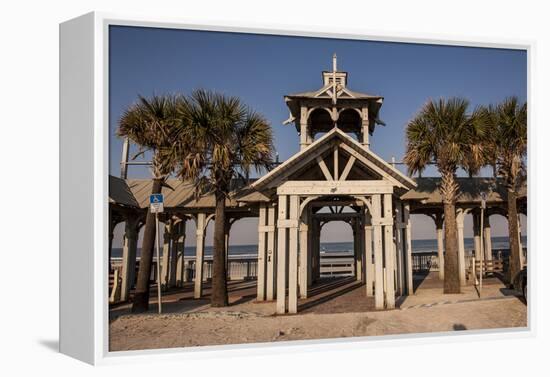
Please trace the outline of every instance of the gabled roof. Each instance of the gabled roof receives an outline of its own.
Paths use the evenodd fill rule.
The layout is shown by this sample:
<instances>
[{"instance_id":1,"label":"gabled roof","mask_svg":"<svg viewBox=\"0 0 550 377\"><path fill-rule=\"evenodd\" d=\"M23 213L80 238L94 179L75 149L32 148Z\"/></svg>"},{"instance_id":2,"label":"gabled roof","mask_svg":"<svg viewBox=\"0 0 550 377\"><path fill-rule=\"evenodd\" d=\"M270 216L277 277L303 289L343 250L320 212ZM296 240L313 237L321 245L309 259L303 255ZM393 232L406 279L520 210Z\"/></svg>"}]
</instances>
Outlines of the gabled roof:
<instances>
[{"instance_id":1,"label":"gabled roof","mask_svg":"<svg viewBox=\"0 0 550 377\"><path fill-rule=\"evenodd\" d=\"M292 94L287 95L284 97L290 99L299 98L321 98L332 99L332 93L333 85L329 84L315 91L311 91ZM383 96L374 95L353 91L346 87L341 87L337 92L337 98L342 99L360 99L379 100L383 100Z\"/></svg>"},{"instance_id":2,"label":"gabled roof","mask_svg":"<svg viewBox=\"0 0 550 377\"><path fill-rule=\"evenodd\" d=\"M270 183L275 182L280 182L286 179L295 172L298 167L313 161L324 151L332 147L333 141L337 140L344 144L364 158L370 169L385 173L384 175L391 180L394 185L406 189L410 189L416 187L416 183L410 178L379 157L359 143L354 139L337 128L333 129L316 141L290 158L280 165L259 179L251 185L251 189L259 190L263 190L271 188ZM366 162L358 162L363 164Z\"/></svg>"}]
</instances>

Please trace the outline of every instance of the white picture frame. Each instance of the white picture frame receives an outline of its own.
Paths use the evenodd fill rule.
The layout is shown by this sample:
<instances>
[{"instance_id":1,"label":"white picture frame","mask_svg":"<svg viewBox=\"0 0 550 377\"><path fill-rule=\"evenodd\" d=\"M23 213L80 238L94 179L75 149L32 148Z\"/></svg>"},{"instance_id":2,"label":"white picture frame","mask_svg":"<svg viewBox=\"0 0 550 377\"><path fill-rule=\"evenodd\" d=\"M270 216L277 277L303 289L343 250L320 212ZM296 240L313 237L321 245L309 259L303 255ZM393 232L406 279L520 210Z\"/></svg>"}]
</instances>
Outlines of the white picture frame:
<instances>
[{"instance_id":1,"label":"white picture frame","mask_svg":"<svg viewBox=\"0 0 550 377\"><path fill-rule=\"evenodd\" d=\"M108 237L108 76L108 27L115 25L270 34L417 43L516 49L526 49L528 58L528 98L531 92L532 55L535 47L533 41L521 41L474 39L442 39L429 35L375 33L366 35L354 30L336 30L329 32L314 28L290 28L277 25L240 25L229 23L204 24L186 20L163 18L149 18L93 12L60 24L60 352L91 364L105 364L150 359L165 360L172 359L216 357L232 355L254 355L272 353L290 353L299 348L322 350L346 349L356 347L373 347L396 344L470 341L480 339L504 339L534 336L536 327L533 308L537 303L529 300L528 317L528 329L485 330L473 331L450 337L445 333L434 333L418 335L408 335L237 345L116 352L108 352L108 272L106 268ZM529 212L536 199L536 194L529 185ZM536 269L531 269L529 276L529 282L536 281ZM529 297L535 297L536 287L530 284ZM535 266L537 257L535 251L530 253L530 260ZM532 137L531 113L529 114L529 132ZM534 145L529 141L529 155Z\"/></svg>"}]
</instances>

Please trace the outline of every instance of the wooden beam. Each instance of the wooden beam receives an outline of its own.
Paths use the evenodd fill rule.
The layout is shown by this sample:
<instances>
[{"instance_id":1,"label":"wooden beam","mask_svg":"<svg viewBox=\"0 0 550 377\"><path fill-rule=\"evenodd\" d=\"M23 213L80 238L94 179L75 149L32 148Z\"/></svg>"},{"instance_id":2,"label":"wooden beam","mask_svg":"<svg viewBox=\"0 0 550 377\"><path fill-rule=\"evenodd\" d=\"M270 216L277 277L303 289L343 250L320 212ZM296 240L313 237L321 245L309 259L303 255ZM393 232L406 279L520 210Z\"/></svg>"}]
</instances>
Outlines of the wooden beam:
<instances>
[{"instance_id":1,"label":"wooden beam","mask_svg":"<svg viewBox=\"0 0 550 377\"><path fill-rule=\"evenodd\" d=\"M320 157L322 156L318 156L316 159L318 163L318 164L322 171L327 181L333 181L333 178L326 164L322 158Z\"/></svg>"},{"instance_id":2,"label":"wooden beam","mask_svg":"<svg viewBox=\"0 0 550 377\"><path fill-rule=\"evenodd\" d=\"M288 181L277 188L277 195L354 195L377 194L393 194L393 187L390 182L382 180L362 180L358 181Z\"/></svg>"},{"instance_id":3,"label":"wooden beam","mask_svg":"<svg viewBox=\"0 0 550 377\"><path fill-rule=\"evenodd\" d=\"M397 186L406 188L402 183L393 176L389 174L373 162L369 160L362 155L358 152L343 142L340 147L352 156L353 156L381 176L395 183Z\"/></svg>"},{"instance_id":4,"label":"wooden beam","mask_svg":"<svg viewBox=\"0 0 550 377\"><path fill-rule=\"evenodd\" d=\"M350 156L342 174L339 179L341 181L342 181L346 180L348 175L352 168L356 159L354 156Z\"/></svg>"},{"instance_id":5,"label":"wooden beam","mask_svg":"<svg viewBox=\"0 0 550 377\"><path fill-rule=\"evenodd\" d=\"M335 145L333 150L334 160L333 164L334 168L334 180L339 180L339 160L338 149L338 145Z\"/></svg>"}]
</instances>

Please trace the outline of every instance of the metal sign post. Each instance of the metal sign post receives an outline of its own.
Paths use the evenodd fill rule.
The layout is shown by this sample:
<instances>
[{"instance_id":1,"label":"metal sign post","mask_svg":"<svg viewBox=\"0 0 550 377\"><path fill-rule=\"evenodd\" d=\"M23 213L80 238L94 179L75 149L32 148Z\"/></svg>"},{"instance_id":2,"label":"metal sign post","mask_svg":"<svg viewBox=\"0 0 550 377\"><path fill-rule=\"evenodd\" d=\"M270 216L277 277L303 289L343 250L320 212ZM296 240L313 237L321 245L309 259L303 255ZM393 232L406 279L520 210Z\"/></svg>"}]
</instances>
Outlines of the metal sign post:
<instances>
[{"instance_id":1,"label":"metal sign post","mask_svg":"<svg viewBox=\"0 0 550 377\"><path fill-rule=\"evenodd\" d=\"M156 233L156 244L157 274L157 283L158 305L158 311L160 315L162 312L161 288L160 269L160 242L159 233L160 235L159 226L159 216L158 214L163 212L163 203L164 201L163 194L154 194L150 196L150 209L151 213L155 213Z\"/></svg>"}]
</instances>

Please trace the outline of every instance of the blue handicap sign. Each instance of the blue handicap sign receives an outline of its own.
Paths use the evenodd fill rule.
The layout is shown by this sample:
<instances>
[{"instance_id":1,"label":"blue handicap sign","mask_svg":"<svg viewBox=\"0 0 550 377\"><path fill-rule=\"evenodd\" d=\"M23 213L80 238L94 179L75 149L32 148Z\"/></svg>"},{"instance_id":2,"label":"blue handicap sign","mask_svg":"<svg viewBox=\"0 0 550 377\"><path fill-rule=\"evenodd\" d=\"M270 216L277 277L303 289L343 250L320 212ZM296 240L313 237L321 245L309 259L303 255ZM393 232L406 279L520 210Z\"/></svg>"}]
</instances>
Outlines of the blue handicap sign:
<instances>
[{"instance_id":1,"label":"blue handicap sign","mask_svg":"<svg viewBox=\"0 0 550 377\"><path fill-rule=\"evenodd\" d=\"M154 204L159 203L157 204L163 203L164 199L163 194L153 194L151 195L150 196L150 204Z\"/></svg>"}]
</instances>

